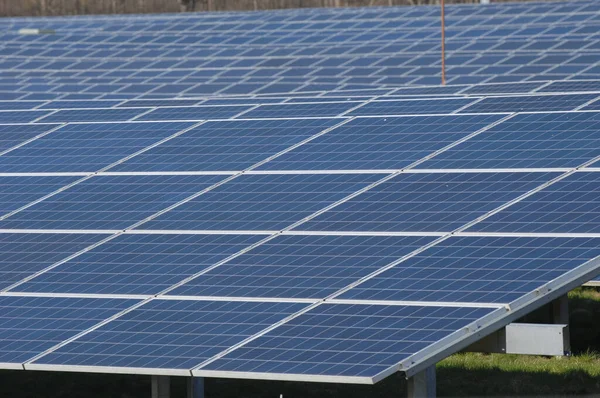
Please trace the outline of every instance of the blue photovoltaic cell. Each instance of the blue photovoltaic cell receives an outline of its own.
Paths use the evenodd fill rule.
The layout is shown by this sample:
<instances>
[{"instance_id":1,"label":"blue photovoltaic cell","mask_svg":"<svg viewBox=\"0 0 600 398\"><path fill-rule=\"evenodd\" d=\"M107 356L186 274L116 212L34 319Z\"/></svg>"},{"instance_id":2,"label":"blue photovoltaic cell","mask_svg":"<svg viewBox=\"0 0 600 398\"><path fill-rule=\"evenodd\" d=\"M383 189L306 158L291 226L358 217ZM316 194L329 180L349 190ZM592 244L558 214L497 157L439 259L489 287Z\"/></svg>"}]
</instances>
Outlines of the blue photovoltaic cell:
<instances>
[{"instance_id":1,"label":"blue photovoltaic cell","mask_svg":"<svg viewBox=\"0 0 600 398\"><path fill-rule=\"evenodd\" d=\"M320 215L296 228L302 230L339 231L451 231L473 220L491 210L556 177L557 173L409 173L398 175L392 179Z\"/></svg>"},{"instance_id":2,"label":"blue photovoltaic cell","mask_svg":"<svg viewBox=\"0 0 600 398\"><path fill-rule=\"evenodd\" d=\"M215 119L226 119L231 118L244 111L251 108L251 106L197 106L195 107L183 107L161 108L156 109L142 116L138 120L154 121L167 120L192 120Z\"/></svg>"},{"instance_id":3,"label":"blue photovoltaic cell","mask_svg":"<svg viewBox=\"0 0 600 398\"><path fill-rule=\"evenodd\" d=\"M96 108L110 108L117 105L123 101L115 100L98 100L88 101L66 100L54 100L40 107L40 109L69 109L87 108L91 109Z\"/></svg>"},{"instance_id":4,"label":"blue photovoltaic cell","mask_svg":"<svg viewBox=\"0 0 600 398\"><path fill-rule=\"evenodd\" d=\"M43 104L45 102L35 101L0 101L0 110L4 111L5 110L30 110Z\"/></svg>"},{"instance_id":5,"label":"blue photovoltaic cell","mask_svg":"<svg viewBox=\"0 0 600 398\"><path fill-rule=\"evenodd\" d=\"M521 93L527 93L543 85L543 83L520 83L516 84L489 84L475 85L461 92L461 94L480 94Z\"/></svg>"},{"instance_id":6,"label":"blue photovoltaic cell","mask_svg":"<svg viewBox=\"0 0 600 398\"><path fill-rule=\"evenodd\" d=\"M348 115L356 116L379 115L408 115L431 114L444 114L453 112L477 100L473 98L459 98L457 99L397 100L375 101L366 103L366 104L352 111Z\"/></svg>"},{"instance_id":7,"label":"blue photovoltaic cell","mask_svg":"<svg viewBox=\"0 0 600 398\"><path fill-rule=\"evenodd\" d=\"M356 107L361 102L328 102L326 103L308 103L304 104L300 103L275 105L262 105L257 108L250 111L240 117L246 119L257 118L288 118L311 117L332 117L340 115L352 108Z\"/></svg>"},{"instance_id":8,"label":"blue photovoltaic cell","mask_svg":"<svg viewBox=\"0 0 600 398\"><path fill-rule=\"evenodd\" d=\"M467 302L509 303L526 293L531 292L548 282L594 258L600 254L600 239L579 238L483 237L451 237L342 294L339 298L345 299Z\"/></svg>"},{"instance_id":9,"label":"blue photovoltaic cell","mask_svg":"<svg viewBox=\"0 0 600 398\"><path fill-rule=\"evenodd\" d=\"M74 336L126 308L135 304L137 300L84 298L32 297L17 297L5 296L0 298L0 334L2 338L0 342L0 363L23 363L59 343Z\"/></svg>"},{"instance_id":10,"label":"blue photovoltaic cell","mask_svg":"<svg viewBox=\"0 0 600 398\"><path fill-rule=\"evenodd\" d=\"M333 236L314 236L284 235L260 245L246 253L227 262L185 284L169 293L175 295L196 295L254 297L303 298L324 298L355 281L432 241L432 237Z\"/></svg>"},{"instance_id":11,"label":"blue photovoltaic cell","mask_svg":"<svg viewBox=\"0 0 600 398\"><path fill-rule=\"evenodd\" d=\"M342 304L323 304L295 318L205 366L202 370L240 372L367 377L373 377L395 365L408 357L493 311L488 308L467 308Z\"/></svg>"},{"instance_id":12,"label":"blue photovoltaic cell","mask_svg":"<svg viewBox=\"0 0 600 398\"><path fill-rule=\"evenodd\" d=\"M129 109L125 108L116 108L112 109L66 109L60 110L40 120L40 121L45 123L56 122L103 122L126 121L131 119L149 110L150 109L138 108L133 108Z\"/></svg>"},{"instance_id":13,"label":"blue photovoltaic cell","mask_svg":"<svg viewBox=\"0 0 600 398\"><path fill-rule=\"evenodd\" d=\"M383 177L383 175L367 174L340 174L328 175L324 174L314 175L280 174L282 175L243 175L172 210L141 226L144 229L209 230L272 230L284 228L337 201L365 187Z\"/></svg>"},{"instance_id":14,"label":"blue photovoltaic cell","mask_svg":"<svg viewBox=\"0 0 600 398\"><path fill-rule=\"evenodd\" d=\"M0 157L0 172L91 172L99 170L121 159L193 125L192 123L173 122L169 123L133 123L126 123L68 124L46 136L33 141Z\"/></svg>"},{"instance_id":15,"label":"blue photovoltaic cell","mask_svg":"<svg viewBox=\"0 0 600 398\"><path fill-rule=\"evenodd\" d=\"M3 151L18 145L24 142L50 130L58 126L50 124L46 125L42 124L24 124L22 125L0 125L0 151Z\"/></svg>"},{"instance_id":16,"label":"blue photovoltaic cell","mask_svg":"<svg viewBox=\"0 0 600 398\"><path fill-rule=\"evenodd\" d=\"M0 259L0 289L3 289L77 252L103 239L107 235L89 234L30 234L2 233L0 237L0 251L3 255Z\"/></svg>"},{"instance_id":17,"label":"blue photovoltaic cell","mask_svg":"<svg viewBox=\"0 0 600 398\"><path fill-rule=\"evenodd\" d=\"M149 107L172 106L192 106L197 104L202 101L198 99L188 100L166 99L144 99L140 100L129 100L123 103L118 106L119 108L142 107Z\"/></svg>"},{"instance_id":18,"label":"blue photovoltaic cell","mask_svg":"<svg viewBox=\"0 0 600 398\"><path fill-rule=\"evenodd\" d=\"M584 110L600 110L600 101L597 100L592 103L582 108Z\"/></svg>"},{"instance_id":19,"label":"blue photovoltaic cell","mask_svg":"<svg viewBox=\"0 0 600 398\"><path fill-rule=\"evenodd\" d=\"M582 112L576 113L520 114L499 124L484 132L420 164L417 168L438 169L483 168L533 168L576 167L600 154L600 136L597 131L600 124L600 113Z\"/></svg>"},{"instance_id":20,"label":"blue photovoltaic cell","mask_svg":"<svg viewBox=\"0 0 600 398\"><path fill-rule=\"evenodd\" d=\"M52 111L30 110L23 111L0 111L0 123L27 123L32 122L50 113Z\"/></svg>"},{"instance_id":21,"label":"blue photovoltaic cell","mask_svg":"<svg viewBox=\"0 0 600 398\"><path fill-rule=\"evenodd\" d=\"M560 81L558 82L553 82L547 86L539 90L541 92L575 92L596 91L600 91L600 81Z\"/></svg>"},{"instance_id":22,"label":"blue photovoltaic cell","mask_svg":"<svg viewBox=\"0 0 600 398\"><path fill-rule=\"evenodd\" d=\"M0 222L0 228L21 229L122 229L142 220L151 215L198 192L223 179L223 176L165 176L145 176L141 175L127 176L103 176L99 175L78 184ZM37 177L37 181L46 182L50 179Z\"/></svg>"},{"instance_id":23,"label":"blue photovoltaic cell","mask_svg":"<svg viewBox=\"0 0 600 398\"><path fill-rule=\"evenodd\" d=\"M467 115L452 116L434 116L357 118L281 156L262 165L257 169L272 170L300 170L397 169L405 167L418 160L500 119L500 115Z\"/></svg>"},{"instance_id":24,"label":"blue photovoltaic cell","mask_svg":"<svg viewBox=\"0 0 600 398\"><path fill-rule=\"evenodd\" d=\"M42 197L75 181L79 177L63 177L20 176L4 176L0 178L0 215L4 215Z\"/></svg>"},{"instance_id":25,"label":"blue photovoltaic cell","mask_svg":"<svg viewBox=\"0 0 600 398\"><path fill-rule=\"evenodd\" d=\"M501 232L580 233L600 233L600 196L597 191L600 184L600 173L592 172L588 173L579 172L555 183L535 194L472 226L469 231Z\"/></svg>"},{"instance_id":26,"label":"blue photovoltaic cell","mask_svg":"<svg viewBox=\"0 0 600 398\"><path fill-rule=\"evenodd\" d=\"M242 170L336 124L340 120L330 119L294 119L292 120L258 120L207 122L187 132L117 166L112 170L121 171L196 171L219 170Z\"/></svg>"},{"instance_id":27,"label":"blue photovoltaic cell","mask_svg":"<svg viewBox=\"0 0 600 398\"><path fill-rule=\"evenodd\" d=\"M268 327L307 306L307 304L291 303L199 301L193 300L153 300L37 360L35 363L68 365L147 368L174 369L191 369L204 361Z\"/></svg>"},{"instance_id":28,"label":"blue photovoltaic cell","mask_svg":"<svg viewBox=\"0 0 600 398\"><path fill-rule=\"evenodd\" d=\"M40 275L28 282L15 288L15 291L65 293L120 294L156 294L192 275L265 238L264 235L249 235L147 234L124 234ZM203 291L198 295L206 295Z\"/></svg>"},{"instance_id":29,"label":"blue photovoltaic cell","mask_svg":"<svg viewBox=\"0 0 600 398\"><path fill-rule=\"evenodd\" d=\"M595 94L579 94L575 95L549 95L502 97L488 97L460 111L463 113L491 112L522 112L545 111L569 111L574 109L597 97Z\"/></svg>"}]
</instances>

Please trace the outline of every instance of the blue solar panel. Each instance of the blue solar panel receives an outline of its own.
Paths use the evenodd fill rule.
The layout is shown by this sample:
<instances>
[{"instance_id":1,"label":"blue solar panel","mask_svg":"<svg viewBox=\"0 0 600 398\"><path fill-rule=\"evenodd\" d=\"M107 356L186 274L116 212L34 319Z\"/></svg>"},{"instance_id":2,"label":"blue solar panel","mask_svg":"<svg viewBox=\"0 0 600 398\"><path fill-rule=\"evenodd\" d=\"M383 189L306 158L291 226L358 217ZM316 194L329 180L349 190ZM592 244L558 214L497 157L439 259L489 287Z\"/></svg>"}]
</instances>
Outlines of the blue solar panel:
<instances>
[{"instance_id":1,"label":"blue solar panel","mask_svg":"<svg viewBox=\"0 0 600 398\"><path fill-rule=\"evenodd\" d=\"M600 239L578 238L483 237L453 237L432 247L351 289L337 298L364 300L398 300L419 301L509 303L521 296L534 290L563 274L600 255Z\"/></svg>"},{"instance_id":2,"label":"blue solar panel","mask_svg":"<svg viewBox=\"0 0 600 398\"><path fill-rule=\"evenodd\" d=\"M45 123L60 122L98 122L121 121L127 121L149 110L147 109L139 108L131 109L74 109L60 110L40 120L40 121Z\"/></svg>"},{"instance_id":3,"label":"blue solar panel","mask_svg":"<svg viewBox=\"0 0 600 398\"><path fill-rule=\"evenodd\" d=\"M99 170L108 165L149 146L194 124L181 122L167 123L152 122L154 123L105 123L83 124L69 124L55 131L48 135L33 141L0 157L0 172L90 172ZM26 126L12 126L16 127L28 127Z\"/></svg>"},{"instance_id":4,"label":"blue solar panel","mask_svg":"<svg viewBox=\"0 0 600 398\"><path fill-rule=\"evenodd\" d=\"M97 100L89 101L81 100L83 101L73 100L54 100L40 107L40 109L68 109L87 108L91 109L98 108L110 108L117 105L123 101L116 100ZM74 117L78 119L81 113L78 112ZM72 121L69 118L68 121Z\"/></svg>"},{"instance_id":5,"label":"blue solar panel","mask_svg":"<svg viewBox=\"0 0 600 398\"><path fill-rule=\"evenodd\" d=\"M229 230L264 230L281 229L367 186L382 177L383 175L365 174L304 175L285 174L281 175L244 175L229 182L143 225L142 229L164 229Z\"/></svg>"},{"instance_id":6,"label":"blue solar panel","mask_svg":"<svg viewBox=\"0 0 600 398\"><path fill-rule=\"evenodd\" d=\"M305 307L308 304L288 303L198 301L163 300L154 300L37 360L36 363L70 365L174 369L190 369L222 351Z\"/></svg>"},{"instance_id":7,"label":"blue solar panel","mask_svg":"<svg viewBox=\"0 0 600 398\"><path fill-rule=\"evenodd\" d=\"M113 294L156 294L192 275L265 238L259 235L232 235L124 234L85 253L55 268L40 275L28 282L15 288L14 291L35 292ZM206 291L198 295L209 295Z\"/></svg>"},{"instance_id":8,"label":"blue solar panel","mask_svg":"<svg viewBox=\"0 0 600 398\"><path fill-rule=\"evenodd\" d=\"M0 363L21 363L28 360L59 343L89 328L124 309L135 304L136 300L81 298L34 297L15 297L5 296L0 298L0 333L3 337L0 341Z\"/></svg>"},{"instance_id":9,"label":"blue solar panel","mask_svg":"<svg viewBox=\"0 0 600 398\"><path fill-rule=\"evenodd\" d=\"M32 110L27 110L23 111L0 111L0 123L27 123L32 122L50 113L50 111Z\"/></svg>"},{"instance_id":10,"label":"blue solar panel","mask_svg":"<svg viewBox=\"0 0 600 398\"><path fill-rule=\"evenodd\" d=\"M0 228L20 229L123 229L189 196L198 192L223 179L223 176L141 176L97 176L78 184L0 222ZM29 176L27 181L37 182L39 186L28 189L38 191L51 181L64 181L69 179L63 177L51 179ZM12 192L9 185L4 192ZM21 184L24 180L21 176L18 180ZM17 178L12 178L13 183L17 183ZM0 185L7 178L0 179ZM20 194L18 198L26 195Z\"/></svg>"},{"instance_id":11,"label":"blue solar panel","mask_svg":"<svg viewBox=\"0 0 600 398\"><path fill-rule=\"evenodd\" d=\"M332 209L301 225L298 229L302 230L333 231L451 231L538 186L557 176L557 173L410 173L400 175Z\"/></svg>"},{"instance_id":12,"label":"blue solar panel","mask_svg":"<svg viewBox=\"0 0 600 398\"><path fill-rule=\"evenodd\" d=\"M372 115L397 115L440 114L444 114L453 112L475 101L475 99L469 98L459 98L455 99L397 100L375 101L367 103L349 113L349 115L361 116Z\"/></svg>"},{"instance_id":13,"label":"blue solar panel","mask_svg":"<svg viewBox=\"0 0 600 398\"><path fill-rule=\"evenodd\" d=\"M433 240L431 237L302 236L293 235L278 237L253 249L202 275L174 290L169 294L178 295L196 295L256 297L323 298Z\"/></svg>"},{"instance_id":14,"label":"blue solar panel","mask_svg":"<svg viewBox=\"0 0 600 398\"><path fill-rule=\"evenodd\" d=\"M575 167L598 156L600 148L600 137L597 132L600 121L600 114L587 112L575 113L520 114L444 152L421 164L418 168L440 169L481 168L534 168Z\"/></svg>"},{"instance_id":15,"label":"blue solar panel","mask_svg":"<svg viewBox=\"0 0 600 398\"><path fill-rule=\"evenodd\" d=\"M284 104L262 105L244 114L241 118L289 118L312 117L331 117L340 115L354 107L360 104L360 102L328 102L325 104L316 103L304 104L299 103L291 104Z\"/></svg>"},{"instance_id":16,"label":"blue solar panel","mask_svg":"<svg viewBox=\"0 0 600 398\"><path fill-rule=\"evenodd\" d=\"M413 307L381 305L365 305L325 304L317 307L235 350L201 369L219 371L314 375L372 377L390 368L409 356L493 311L485 308Z\"/></svg>"},{"instance_id":17,"label":"blue solar panel","mask_svg":"<svg viewBox=\"0 0 600 398\"><path fill-rule=\"evenodd\" d=\"M160 108L156 109L149 113L139 118L138 120L156 121L165 120L192 120L215 119L224 119L231 118L240 113L250 108L250 106L196 106L198 107Z\"/></svg>"},{"instance_id":18,"label":"blue solar panel","mask_svg":"<svg viewBox=\"0 0 600 398\"><path fill-rule=\"evenodd\" d=\"M491 232L523 232L596 233L600 232L600 197L597 192L600 181L600 173L586 173L580 172L572 175L511 206L491 217L474 225L468 230Z\"/></svg>"},{"instance_id":19,"label":"blue solar panel","mask_svg":"<svg viewBox=\"0 0 600 398\"><path fill-rule=\"evenodd\" d=\"M190 100L167 99L143 99L139 100L129 100L123 103L118 106L119 108L142 107L151 107L174 106L192 106L197 104L202 101L196 99Z\"/></svg>"},{"instance_id":20,"label":"blue solar panel","mask_svg":"<svg viewBox=\"0 0 600 398\"><path fill-rule=\"evenodd\" d=\"M597 97L597 95L591 94L577 94L575 95L549 95L527 96L505 97L496 97L486 98L460 111L466 113L487 112L521 112L544 111L568 111L576 108Z\"/></svg>"},{"instance_id":21,"label":"blue solar panel","mask_svg":"<svg viewBox=\"0 0 600 398\"><path fill-rule=\"evenodd\" d=\"M4 111L5 110L30 110L35 108L43 104L45 102L35 101L0 101L0 110Z\"/></svg>"},{"instance_id":22,"label":"blue solar panel","mask_svg":"<svg viewBox=\"0 0 600 398\"><path fill-rule=\"evenodd\" d=\"M242 170L281 151L306 139L339 122L334 119L297 119L295 120L268 120L208 122L125 162L113 169L119 171L191 171L214 170Z\"/></svg>"},{"instance_id":23,"label":"blue solar panel","mask_svg":"<svg viewBox=\"0 0 600 398\"><path fill-rule=\"evenodd\" d=\"M47 124L49 125L41 124L24 124L22 125L0 125L0 151L4 151L20 144L52 129L58 126L57 125Z\"/></svg>"},{"instance_id":24,"label":"blue solar panel","mask_svg":"<svg viewBox=\"0 0 600 398\"><path fill-rule=\"evenodd\" d=\"M590 91L600 91L600 81L566 81L562 82L553 82L547 86L544 87L539 90L541 92L567 92Z\"/></svg>"},{"instance_id":25,"label":"blue solar panel","mask_svg":"<svg viewBox=\"0 0 600 398\"><path fill-rule=\"evenodd\" d=\"M500 119L499 115L476 115L474 116L440 116L369 118L357 118L259 167L266 170L321 170L378 169L397 169L405 167L458 140Z\"/></svg>"},{"instance_id":26,"label":"blue solar panel","mask_svg":"<svg viewBox=\"0 0 600 398\"><path fill-rule=\"evenodd\" d=\"M8 177L0 177L0 216L17 209L73 182L78 178L74 177L43 177L33 176L21 177L12 176Z\"/></svg>"},{"instance_id":27,"label":"blue solar panel","mask_svg":"<svg viewBox=\"0 0 600 398\"><path fill-rule=\"evenodd\" d=\"M106 235L90 234L24 234L2 233L0 237L0 251L3 255L0 261L0 289L3 289L63 259L82 249L103 239Z\"/></svg>"}]
</instances>

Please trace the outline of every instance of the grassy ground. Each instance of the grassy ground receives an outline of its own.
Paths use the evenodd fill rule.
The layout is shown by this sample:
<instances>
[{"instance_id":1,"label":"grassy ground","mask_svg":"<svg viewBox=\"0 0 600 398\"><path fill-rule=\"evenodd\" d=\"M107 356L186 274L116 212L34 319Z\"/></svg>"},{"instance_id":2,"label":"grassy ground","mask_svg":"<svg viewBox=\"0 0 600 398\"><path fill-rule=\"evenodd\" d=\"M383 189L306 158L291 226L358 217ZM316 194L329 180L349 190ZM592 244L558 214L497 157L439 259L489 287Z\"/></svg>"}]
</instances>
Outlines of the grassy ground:
<instances>
[{"instance_id":1,"label":"grassy ground","mask_svg":"<svg viewBox=\"0 0 600 398\"><path fill-rule=\"evenodd\" d=\"M493 354L462 353L454 355L439 363L437 369L438 395L446 397L519 396L549 396L560 397L585 395L600 397L600 353L600 317L600 293L597 289L581 288L569 293L571 343L574 355L562 358ZM143 376L78 374L43 372L0 371L0 397L23 398L105 398L146 398L150 396L149 378ZM401 375L395 375L373 386L306 383L248 381L237 380L211 379L206 380L206 398L279 398L281 393L286 398L380 398L405 396L406 384ZM185 398L185 379L173 378L172 398Z\"/></svg>"}]
</instances>

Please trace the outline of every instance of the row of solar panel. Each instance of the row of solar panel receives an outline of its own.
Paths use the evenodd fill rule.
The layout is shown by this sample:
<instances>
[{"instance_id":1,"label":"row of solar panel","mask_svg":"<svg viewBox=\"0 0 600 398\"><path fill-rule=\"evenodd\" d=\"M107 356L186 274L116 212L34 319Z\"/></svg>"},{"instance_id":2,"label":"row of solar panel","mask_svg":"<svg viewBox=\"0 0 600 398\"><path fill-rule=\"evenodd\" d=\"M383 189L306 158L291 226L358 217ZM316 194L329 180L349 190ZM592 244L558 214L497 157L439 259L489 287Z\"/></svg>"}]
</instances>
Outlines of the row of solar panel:
<instances>
[{"instance_id":1,"label":"row of solar panel","mask_svg":"<svg viewBox=\"0 0 600 398\"><path fill-rule=\"evenodd\" d=\"M572 94L550 95L452 98L444 99L415 99L327 102L327 106L323 106L323 102L283 104L237 105L207 105L178 107L66 109L51 110L52 104L47 109L23 110L10 110L0 111L0 123L66 123L89 122L146 121L197 121L209 119L253 119L274 118L283 119L345 116L406 115L464 113L488 113L560 111L580 110L597 110L600 103L598 94ZM26 105L31 102L19 102Z\"/></svg>"}]
</instances>

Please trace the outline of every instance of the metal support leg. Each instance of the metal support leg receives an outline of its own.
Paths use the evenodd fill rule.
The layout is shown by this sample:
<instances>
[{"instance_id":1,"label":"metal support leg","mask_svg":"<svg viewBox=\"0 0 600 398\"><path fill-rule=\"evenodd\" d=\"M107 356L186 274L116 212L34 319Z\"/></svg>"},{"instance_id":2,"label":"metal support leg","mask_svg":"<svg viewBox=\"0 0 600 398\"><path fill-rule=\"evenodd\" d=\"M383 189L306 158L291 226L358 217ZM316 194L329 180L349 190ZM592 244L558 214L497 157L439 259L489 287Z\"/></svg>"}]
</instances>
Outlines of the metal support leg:
<instances>
[{"instance_id":1,"label":"metal support leg","mask_svg":"<svg viewBox=\"0 0 600 398\"><path fill-rule=\"evenodd\" d=\"M435 365L428 368L408 379L408 398L436 398L436 372Z\"/></svg>"},{"instance_id":2,"label":"metal support leg","mask_svg":"<svg viewBox=\"0 0 600 398\"><path fill-rule=\"evenodd\" d=\"M151 398L170 398L170 378L167 376L152 376L152 386L151 384L152 393Z\"/></svg>"},{"instance_id":3,"label":"metal support leg","mask_svg":"<svg viewBox=\"0 0 600 398\"><path fill-rule=\"evenodd\" d=\"M204 398L204 378L200 377L189 377L187 381L187 398Z\"/></svg>"},{"instance_id":4,"label":"metal support leg","mask_svg":"<svg viewBox=\"0 0 600 398\"><path fill-rule=\"evenodd\" d=\"M567 325L564 331L563 340L564 350L565 354L570 355L571 349L570 345L569 320L569 310L568 297L569 296L565 295L560 297L552 302L552 320L554 324L560 324Z\"/></svg>"}]
</instances>

